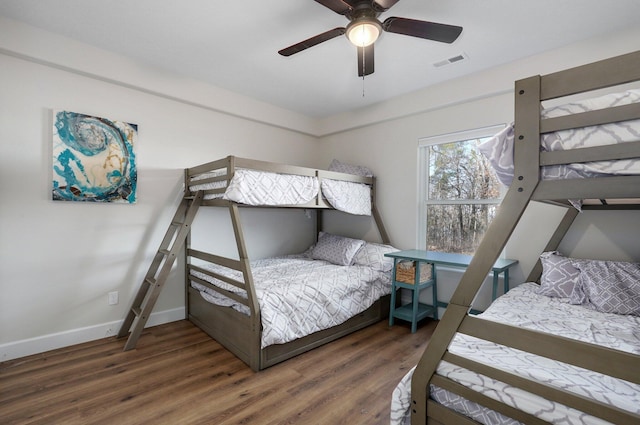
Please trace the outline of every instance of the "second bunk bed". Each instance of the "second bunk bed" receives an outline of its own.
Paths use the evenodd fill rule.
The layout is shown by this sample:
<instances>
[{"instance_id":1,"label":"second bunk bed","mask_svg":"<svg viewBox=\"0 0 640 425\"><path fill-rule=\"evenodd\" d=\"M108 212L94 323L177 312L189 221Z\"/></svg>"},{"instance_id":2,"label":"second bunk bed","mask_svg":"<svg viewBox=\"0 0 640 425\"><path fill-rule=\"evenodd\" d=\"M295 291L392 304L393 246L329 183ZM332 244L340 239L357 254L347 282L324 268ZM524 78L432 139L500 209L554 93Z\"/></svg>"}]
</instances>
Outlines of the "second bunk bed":
<instances>
[{"instance_id":1,"label":"second bunk bed","mask_svg":"<svg viewBox=\"0 0 640 425\"><path fill-rule=\"evenodd\" d=\"M389 244L389 239L375 204L375 178L366 168L336 161L326 170L287 165L230 156L185 170L186 198L200 199L202 206L226 207L229 211L237 248L238 258L224 257L192 248L188 239L186 248L187 318L257 371L273 365L388 317L392 262L383 255L396 249ZM249 260L239 209L245 206L316 209L316 243L303 253L259 260ZM379 232L381 244L323 232L323 214L324 210L338 210L346 213L372 217Z\"/></svg>"},{"instance_id":2,"label":"second bunk bed","mask_svg":"<svg viewBox=\"0 0 640 425\"><path fill-rule=\"evenodd\" d=\"M566 258L556 250L580 209L640 209L640 91L629 85L640 80L640 51L562 71L520 80L515 83L515 126L502 133L489 148L501 152L497 168L510 183L509 190L453 296L419 363L396 388L392 402L392 424L575 424L640 424L640 258L632 262ZM528 205L533 201L549 202L567 210L525 283L498 299L480 317L470 314L471 303ZM568 103L545 109L543 102L573 96ZM594 92L584 100L583 94L606 88L611 93ZM610 89L619 85L621 92Z\"/></svg>"}]
</instances>

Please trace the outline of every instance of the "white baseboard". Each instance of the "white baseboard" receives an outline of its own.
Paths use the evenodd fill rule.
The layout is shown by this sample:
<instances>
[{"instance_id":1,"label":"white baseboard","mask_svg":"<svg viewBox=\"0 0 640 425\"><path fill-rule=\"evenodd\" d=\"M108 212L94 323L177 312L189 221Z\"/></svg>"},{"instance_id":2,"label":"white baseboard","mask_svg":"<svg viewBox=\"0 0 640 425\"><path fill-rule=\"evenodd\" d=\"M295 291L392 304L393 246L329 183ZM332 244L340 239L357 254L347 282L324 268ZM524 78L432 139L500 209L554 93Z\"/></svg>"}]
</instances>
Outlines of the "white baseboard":
<instances>
[{"instance_id":1,"label":"white baseboard","mask_svg":"<svg viewBox=\"0 0 640 425\"><path fill-rule=\"evenodd\" d=\"M57 333L21 340L4 344L0 344L0 361L6 361L31 355L107 337L114 336L118 331L121 325L122 321L116 321ZM149 327L185 319L185 308L181 307L175 309L167 310L151 314L145 327Z\"/></svg>"}]
</instances>

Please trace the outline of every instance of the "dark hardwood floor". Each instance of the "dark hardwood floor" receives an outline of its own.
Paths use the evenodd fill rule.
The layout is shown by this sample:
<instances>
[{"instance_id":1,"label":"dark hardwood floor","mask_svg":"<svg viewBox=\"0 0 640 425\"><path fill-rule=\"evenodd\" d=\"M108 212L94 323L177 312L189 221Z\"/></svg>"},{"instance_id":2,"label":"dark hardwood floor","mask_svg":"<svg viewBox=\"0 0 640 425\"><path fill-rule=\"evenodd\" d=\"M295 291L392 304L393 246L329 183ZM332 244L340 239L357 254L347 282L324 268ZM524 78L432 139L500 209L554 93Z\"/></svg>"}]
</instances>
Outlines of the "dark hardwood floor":
<instances>
[{"instance_id":1,"label":"dark hardwood floor","mask_svg":"<svg viewBox=\"0 0 640 425\"><path fill-rule=\"evenodd\" d=\"M134 350L123 353L124 340L108 338L6 362L0 364L0 424L306 424L388 424L391 393L400 379L420 358L437 323L428 320L412 335L408 324L400 323L390 328L384 321L258 373L252 372L250 368L188 321L180 321L146 329Z\"/></svg>"}]
</instances>

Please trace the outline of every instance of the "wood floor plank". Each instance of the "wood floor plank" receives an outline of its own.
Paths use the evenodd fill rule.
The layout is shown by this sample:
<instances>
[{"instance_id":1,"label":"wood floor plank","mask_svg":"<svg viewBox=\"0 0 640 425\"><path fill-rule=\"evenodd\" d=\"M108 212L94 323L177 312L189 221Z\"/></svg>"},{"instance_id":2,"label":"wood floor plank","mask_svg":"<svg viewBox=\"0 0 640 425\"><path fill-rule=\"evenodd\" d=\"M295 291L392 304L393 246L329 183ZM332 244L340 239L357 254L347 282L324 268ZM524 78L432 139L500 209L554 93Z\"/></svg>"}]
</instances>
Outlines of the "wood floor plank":
<instances>
[{"instance_id":1,"label":"wood floor plank","mask_svg":"<svg viewBox=\"0 0 640 425\"><path fill-rule=\"evenodd\" d=\"M122 347L114 342L114 338L105 338L47 352L0 363L0 373L7 378L13 373L29 373L37 369L46 368L71 361L75 362L84 355L94 356L103 352L118 354L122 353ZM208 337L186 321L178 321L163 325L161 330L151 332L148 328L142 335L138 345L139 349L151 344L157 352L164 350L162 343L168 343L169 347L176 345L175 337L188 339L194 336L204 340Z\"/></svg>"},{"instance_id":2,"label":"wood floor plank","mask_svg":"<svg viewBox=\"0 0 640 425\"><path fill-rule=\"evenodd\" d=\"M62 423L67 424L233 424L388 424L391 393L404 374L417 362L427 345L436 323L427 321L412 335L407 323L391 327L381 322L260 372L256 373L187 320L145 329L135 350L123 352L124 340L109 338L0 363L0 423L14 425Z\"/></svg>"},{"instance_id":3,"label":"wood floor plank","mask_svg":"<svg viewBox=\"0 0 640 425\"><path fill-rule=\"evenodd\" d=\"M180 352L173 351L160 356L153 357L146 363L125 364L111 368L105 369L98 373L69 375L63 380L58 376L52 376L46 379L62 381L61 385L49 386L43 390L39 390L21 398L13 403L13 409L9 409L5 416L12 419L11 410L28 411L29 406L38 405L41 411L41 415L31 415L32 420L38 419L46 423L55 415L64 417L67 412L71 412L77 409L85 409L94 404L104 401L118 399L127 400L145 392L154 390L165 383L171 383L184 379L185 371L191 367L183 363L184 357ZM201 352L210 353L209 347L199 347ZM197 363L192 366L196 368L201 365Z\"/></svg>"},{"instance_id":4,"label":"wood floor plank","mask_svg":"<svg viewBox=\"0 0 640 425\"><path fill-rule=\"evenodd\" d=\"M68 352L63 355L53 354L49 361L40 362L37 366L32 363L25 367L25 371L20 371L20 367L13 366L11 372L5 375L1 373L0 377L6 378L13 377L12 385L2 389L11 393L13 397L19 398L34 390L29 381L37 381L39 385L38 390L51 389L65 384L57 378L62 375L88 377L118 365L121 367L125 364L133 365L137 362L147 362L151 354L141 350L132 355L125 355L121 348L111 343L93 347L88 351L83 348L75 352ZM157 347L158 353L163 353L166 347L173 347L183 345L190 345L208 340L199 334L188 334L164 343L160 342ZM30 379L21 379L26 376Z\"/></svg>"}]
</instances>

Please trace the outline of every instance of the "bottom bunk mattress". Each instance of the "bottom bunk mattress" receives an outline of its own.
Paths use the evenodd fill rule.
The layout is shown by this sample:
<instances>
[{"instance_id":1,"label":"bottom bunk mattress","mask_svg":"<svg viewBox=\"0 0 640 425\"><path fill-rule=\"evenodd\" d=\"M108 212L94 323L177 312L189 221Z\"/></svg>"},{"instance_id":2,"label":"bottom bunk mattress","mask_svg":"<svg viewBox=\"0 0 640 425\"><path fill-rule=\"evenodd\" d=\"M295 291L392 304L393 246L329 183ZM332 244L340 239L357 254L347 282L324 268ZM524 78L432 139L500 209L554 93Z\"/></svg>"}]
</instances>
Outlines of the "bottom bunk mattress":
<instances>
[{"instance_id":1,"label":"bottom bunk mattress","mask_svg":"<svg viewBox=\"0 0 640 425\"><path fill-rule=\"evenodd\" d=\"M571 305L568 298L552 298L538 294L539 286L534 283L525 283L513 289L495 301L485 312L478 316L484 319L549 333L640 355L640 317L599 312L579 305ZM498 368L537 381L543 382L622 409L640 414L640 386L626 381L610 377L591 371L458 333L449 347L450 352ZM485 395L554 424L609 424L602 420L444 361L441 361L436 372ZM435 386L430 385L430 394L432 399L483 424L491 425L514 424L518 422ZM393 392L391 410L391 425L410 424L411 379L413 368L401 381Z\"/></svg>"},{"instance_id":2,"label":"bottom bunk mattress","mask_svg":"<svg viewBox=\"0 0 640 425\"><path fill-rule=\"evenodd\" d=\"M391 292L391 274L392 262L384 260L384 253L398 250L389 246L374 244L365 244L358 253L353 265L337 265L327 261L309 258L308 253L251 261L251 269L262 322L262 348L275 344L282 344L340 324L371 307L378 299ZM202 297L210 303L231 308L248 315L248 307L196 282L192 282L191 286L199 291ZM191 274L226 290L246 296L244 291L192 269ZM207 264L200 267L242 282L242 273L213 264ZM366 252L374 255L367 258ZM358 261L359 257L367 261Z\"/></svg>"}]
</instances>

